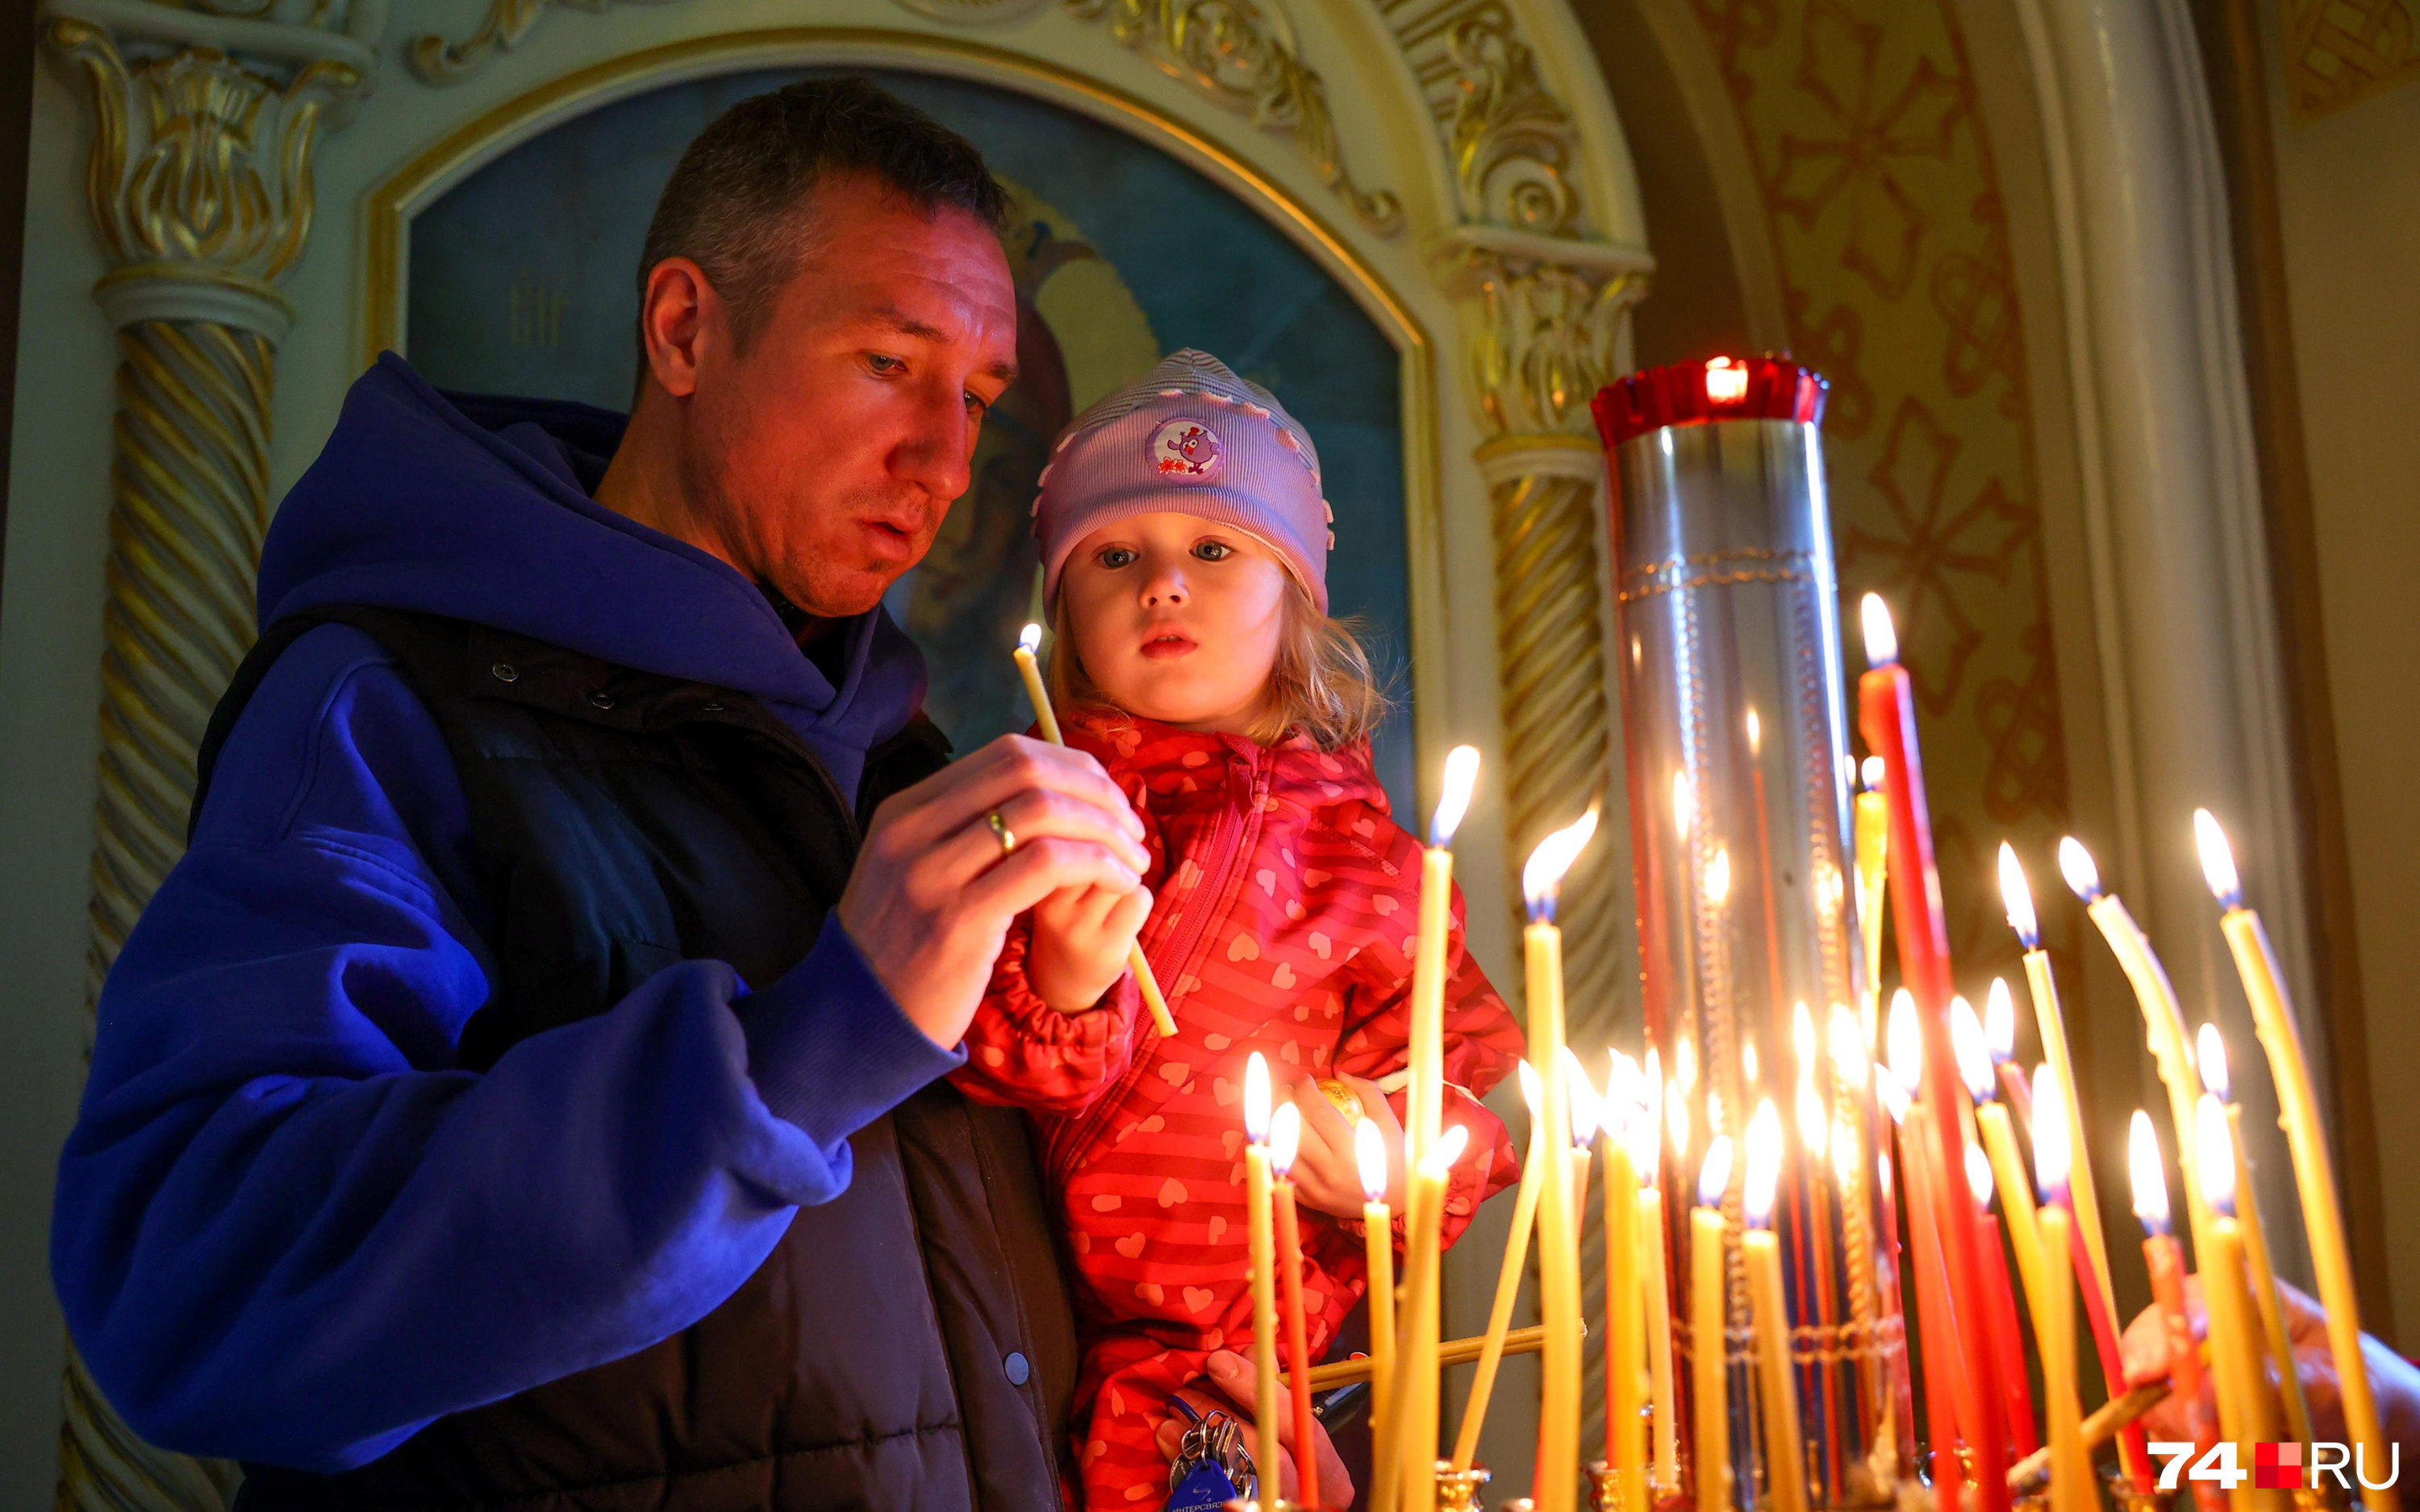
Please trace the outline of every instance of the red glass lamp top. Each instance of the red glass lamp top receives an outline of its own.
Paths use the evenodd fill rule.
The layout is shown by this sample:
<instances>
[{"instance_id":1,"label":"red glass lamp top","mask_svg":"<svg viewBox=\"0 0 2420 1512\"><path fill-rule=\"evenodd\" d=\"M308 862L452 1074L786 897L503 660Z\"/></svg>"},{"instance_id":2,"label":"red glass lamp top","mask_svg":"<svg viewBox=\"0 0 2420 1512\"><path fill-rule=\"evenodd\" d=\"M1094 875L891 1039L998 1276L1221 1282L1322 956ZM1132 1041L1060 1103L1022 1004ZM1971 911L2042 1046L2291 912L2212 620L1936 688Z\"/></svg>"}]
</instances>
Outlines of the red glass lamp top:
<instances>
[{"instance_id":1,"label":"red glass lamp top","mask_svg":"<svg viewBox=\"0 0 2420 1512\"><path fill-rule=\"evenodd\" d=\"M1734 419L1767 419L1819 424L1829 384L1819 375L1786 359L1765 356L1674 363L1628 375L1601 390L1590 406L1604 443L1610 448L1641 434L1663 427Z\"/></svg>"}]
</instances>

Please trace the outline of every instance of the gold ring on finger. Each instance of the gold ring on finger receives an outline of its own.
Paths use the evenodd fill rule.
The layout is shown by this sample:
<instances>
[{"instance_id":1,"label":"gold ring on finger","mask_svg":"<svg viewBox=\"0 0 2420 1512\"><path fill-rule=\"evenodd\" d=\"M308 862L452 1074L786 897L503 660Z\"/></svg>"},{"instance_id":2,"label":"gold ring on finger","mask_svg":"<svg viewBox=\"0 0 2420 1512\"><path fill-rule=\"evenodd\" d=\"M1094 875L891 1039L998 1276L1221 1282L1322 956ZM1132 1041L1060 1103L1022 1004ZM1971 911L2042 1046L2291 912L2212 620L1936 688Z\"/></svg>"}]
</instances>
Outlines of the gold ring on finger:
<instances>
[{"instance_id":1,"label":"gold ring on finger","mask_svg":"<svg viewBox=\"0 0 2420 1512\"><path fill-rule=\"evenodd\" d=\"M1016 848L1017 841L1014 832L1007 825L999 810L992 810L986 815L988 825L1000 843L1003 856L1012 855Z\"/></svg>"}]
</instances>

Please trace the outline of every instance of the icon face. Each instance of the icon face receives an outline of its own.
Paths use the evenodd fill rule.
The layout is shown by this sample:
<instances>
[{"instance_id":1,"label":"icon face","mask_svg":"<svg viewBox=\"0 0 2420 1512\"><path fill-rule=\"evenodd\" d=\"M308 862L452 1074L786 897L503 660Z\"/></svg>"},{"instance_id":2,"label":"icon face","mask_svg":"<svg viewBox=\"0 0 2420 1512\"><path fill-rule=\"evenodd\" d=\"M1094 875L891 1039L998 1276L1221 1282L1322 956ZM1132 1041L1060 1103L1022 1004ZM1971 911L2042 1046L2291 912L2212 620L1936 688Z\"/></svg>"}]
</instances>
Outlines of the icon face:
<instances>
[{"instance_id":1,"label":"icon face","mask_svg":"<svg viewBox=\"0 0 2420 1512\"><path fill-rule=\"evenodd\" d=\"M2299 1443L2260 1443L2255 1444L2254 1466L2255 1488L2258 1489L2305 1489L2305 1475L2304 1466L2304 1445Z\"/></svg>"},{"instance_id":2,"label":"icon face","mask_svg":"<svg viewBox=\"0 0 2420 1512\"><path fill-rule=\"evenodd\" d=\"M1146 454L1156 475L1173 481L1205 483L1217 478L1223 461L1223 445L1216 433L1199 420L1176 419L1163 424L1151 435Z\"/></svg>"}]
</instances>

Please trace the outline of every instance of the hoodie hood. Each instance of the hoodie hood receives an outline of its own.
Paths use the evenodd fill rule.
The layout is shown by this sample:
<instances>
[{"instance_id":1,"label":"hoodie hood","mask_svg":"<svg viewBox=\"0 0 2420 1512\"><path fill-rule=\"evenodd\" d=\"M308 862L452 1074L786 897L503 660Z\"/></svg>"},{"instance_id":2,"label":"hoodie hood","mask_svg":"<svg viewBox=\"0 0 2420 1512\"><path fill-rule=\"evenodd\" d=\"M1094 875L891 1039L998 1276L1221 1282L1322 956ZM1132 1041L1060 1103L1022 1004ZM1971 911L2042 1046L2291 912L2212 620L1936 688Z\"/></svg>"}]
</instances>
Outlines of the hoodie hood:
<instances>
[{"instance_id":1,"label":"hoodie hood","mask_svg":"<svg viewBox=\"0 0 2420 1512\"><path fill-rule=\"evenodd\" d=\"M439 614L523 635L628 668L730 688L757 698L815 748L844 791L854 794L868 748L899 730L922 705L925 676L921 653L879 607L830 631L845 637L838 688L801 653L767 594L722 561L598 505L590 496L627 424L625 416L572 402L443 394L391 351L351 387L330 441L280 505L264 544L257 594L261 625L303 610L357 604Z\"/></svg>"}]
</instances>

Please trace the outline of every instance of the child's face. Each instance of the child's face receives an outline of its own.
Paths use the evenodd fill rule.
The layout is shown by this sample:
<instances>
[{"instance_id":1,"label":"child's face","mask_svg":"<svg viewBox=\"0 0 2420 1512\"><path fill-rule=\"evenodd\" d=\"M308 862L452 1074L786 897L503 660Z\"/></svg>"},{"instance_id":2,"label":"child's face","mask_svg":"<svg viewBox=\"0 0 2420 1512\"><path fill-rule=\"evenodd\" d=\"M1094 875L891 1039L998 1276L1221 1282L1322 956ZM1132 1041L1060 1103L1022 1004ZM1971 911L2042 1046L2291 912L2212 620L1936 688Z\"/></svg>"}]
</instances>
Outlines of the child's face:
<instances>
[{"instance_id":1,"label":"child's face","mask_svg":"<svg viewBox=\"0 0 2420 1512\"><path fill-rule=\"evenodd\" d=\"M1120 520L1092 533L1077 546L1063 568L1060 589L1076 651L1092 681L1116 706L1129 714L1188 729L1242 732L1262 712L1282 630L1289 579L1279 557L1249 533L1185 514L1156 513Z\"/></svg>"}]
</instances>

